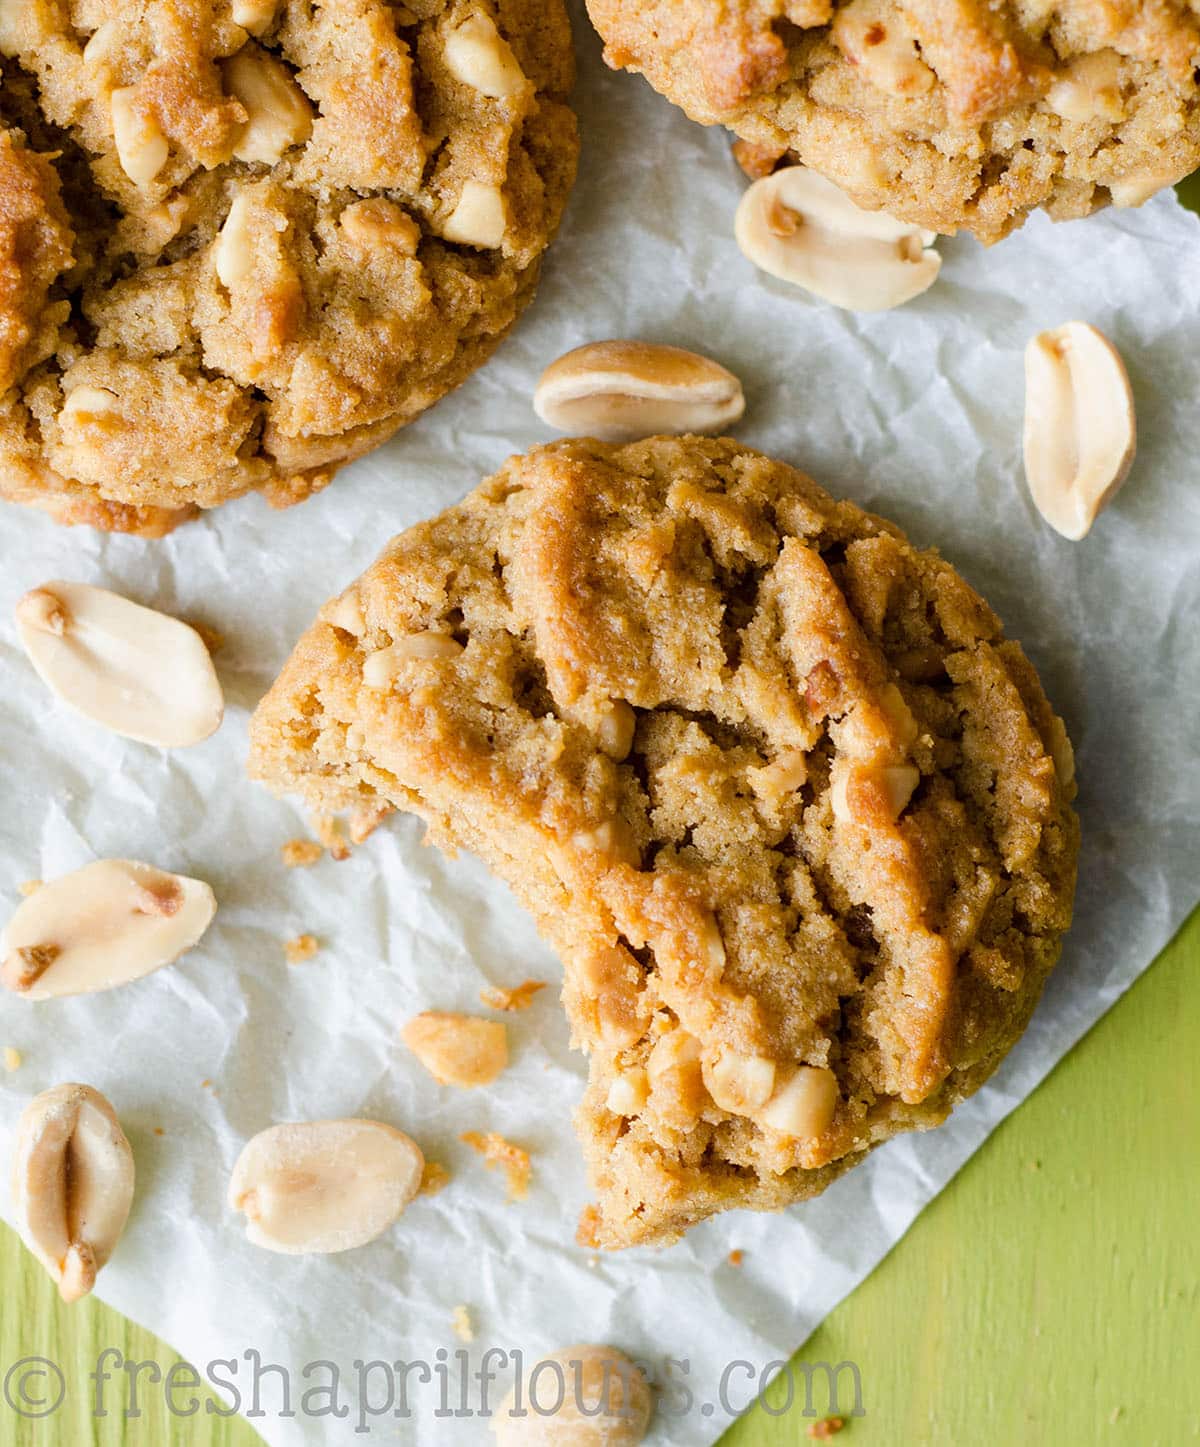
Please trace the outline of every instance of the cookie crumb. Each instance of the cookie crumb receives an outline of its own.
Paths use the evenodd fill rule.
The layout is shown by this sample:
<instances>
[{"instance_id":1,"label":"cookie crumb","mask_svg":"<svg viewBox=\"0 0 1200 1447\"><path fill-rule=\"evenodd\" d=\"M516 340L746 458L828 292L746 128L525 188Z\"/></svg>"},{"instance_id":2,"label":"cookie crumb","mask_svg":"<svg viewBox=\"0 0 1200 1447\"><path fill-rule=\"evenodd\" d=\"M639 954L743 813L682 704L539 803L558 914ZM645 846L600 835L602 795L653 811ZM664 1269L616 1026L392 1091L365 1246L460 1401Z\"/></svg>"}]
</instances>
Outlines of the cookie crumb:
<instances>
[{"instance_id":1,"label":"cookie crumb","mask_svg":"<svg viewBox=\"0 0 1200 1447\"><path fill-rule=\"evenodd\" d=\"M383 801L378 801L373 803L360 805L351 812L349 820L349 834L351 842L355 845L360 845L366 841L384 819L394 811L393 806Z\"/></svg>"},{"instance_id":2,"label":"cookie crumb","mask_svg":"<svg viewBox=\"0 0 1200 1447\"><path fill-rule=\"evenodd\" d=\"M23 1062L23 1057L20 1051L10 1046L5 1046L3 1052L3 1061L4 1069L10 1073L19 1069Z\"/></svg>"},{"instance_id":3,"label":"cookie crumb","mask_svg":"<svg viewBox=\"0 0 1200 1447\"><path fill-rule=\"evenodd\" d=\"M419 1189L419 1194L430 1196L436 1195L448 1185L451 1178L447 1169L438 1162L426 1160Z\"/></svg>"},{"instance_id":4,"label":"cookie crumb","mask_svg":"<svg viewBox=\"0 0 1200 1447\"><path fill-rule=\"evenodd\" d=\"M457 1338L464 1343L474 1342L475 1334L469 1310L466 1305L460 1304L453 1307L452 1320L453 1329Z\"/></svg>"},{"instance_id":5,"label":"cookie crumb","mask_svg":"<svg viewBox=\"0 0 1200 1447\"><path fill-rule=\"evenodd\" d=\"M599 1233L600 1215L597 1205L589 1204L582 1209L578 1221L575 1239L577 1244L582 1247L594 1249L599 1246Z\"/></svg>"},{"instance_id":6,"label":"cookie crumb","mask_svg":"<svg viewBox=\"0 0 1200 1447\"><path fill-rule=\"evenodd\" d=\"M536 993L545 987L545 981L527 980L520 985L509 989L493 986L487 987L480 992L480 1000L489 1007L502 1011L521 1011L529 1008Z\"/></svg>"},{"instance_id":7,"label":"cookie crumb","mask_svg":"<svg viewBox=\"0 0 1200 1447\"><path fill-rule=\"evenodd\" d=\"M335 861L344 861L350 857L351 848L343 832L343 827L340 820L331 815L319 815L314 818L313 823L314 831L321 843Z\"/></svg>"},{"instance_id":8,"label":"cookie crumb","mask_svg":"<svg viewBox=\"0 0 1200 1447\"><path fill-rule=\"evenodd\" d=\"M212 1082L210 1078L205 1078L200 1083L202 1089L212 1089Z\"/></svg>"},{"instance_id":9,"label":"cookie crumb","mask_svg":"<svg viewBox=\"0 0 1200 1447\"><path fill-rule=\"evenodd\" d=\"M531 1172L531 1163L529 1153L494 1132L483 1133L470 1131L462 1134L459 1138L483 1155L488 1169L501 1165L506 1173L509 1201L522 1200L527 1193Z\"/></svg>"},{"instance_id":10,"label":"cookie crumb","mask_svg":"<svg viewBox=\"0 0 1200 1447\"><path fill-rule=\"evenodd\" d=\"M21 896L27 898L31 896L41 888L43 883L42 879L30 879L21 883L18 887L19 892Z\"/></svg>"},{"instance_id":11,"label":"cookie crumb","mask_svg":"<svg viewBox=\"0 0 1200 1447\"><path fill-rule=\"evenodd\" d=\"M740 139L734 141L731 148L734 159L745 175L752 180L760 179L772 173L787 154L786 149Z\"/></svg>"},{"instance_id":12,"label":"cookie crumb","mask_svg":"<svg viewBox=\"0 0 1200 1447\"><path fill-rule=\"evenodd\" d=\"M828 1440L842 1431L845 1425L845 1419L839 1416L829 1416L809 1425L807 1429L807 1436L813 1440Z\"/></svg>"},{"instance_id":13,"label":"cookie crumb","mask_svg":"<svg viewBox=\"0 0 1200 1447\"><path fill-rule=\"evenodd\" d=\"M297 965L310 959L317 953L319 946L316 937L308 933L304 933L286 941L284 945L285 956L289 965Z\"/></svg>"},{"instance_id":14,"label":"cookie crumb","mask_svg":"<svg viewBox=\"0 0 1200 1447\"><path fill-rule=\"evenodd\" d=\"M153 1127L153 1134L161 1138L164 1134L164 1131L162 1127Z\"/></svg>"},{"instance_id":15,"label":"cookie crumb","mask_svg":"<svg viewBox=\"0 0 1200 1447\"><path fill-rule=\"evenodd\" d=\"M740 1249L734 1249L729 1252L728 1257L728 1265L735 1267L740 1267L744 1259L744 1252Z\"/></svg>"},{"instance_id":16,"label":"cookie crumb","mask_svg":"<svg viewBox=\"0 0 1200 1447\"><path fill-rule=\"evenodd\" d=\"M320 859L324 852L322 845L315 840L296 838L284 843L281 848L281 855L284 865L289 868L310 867Z\"/></svg>"}]
</instances>

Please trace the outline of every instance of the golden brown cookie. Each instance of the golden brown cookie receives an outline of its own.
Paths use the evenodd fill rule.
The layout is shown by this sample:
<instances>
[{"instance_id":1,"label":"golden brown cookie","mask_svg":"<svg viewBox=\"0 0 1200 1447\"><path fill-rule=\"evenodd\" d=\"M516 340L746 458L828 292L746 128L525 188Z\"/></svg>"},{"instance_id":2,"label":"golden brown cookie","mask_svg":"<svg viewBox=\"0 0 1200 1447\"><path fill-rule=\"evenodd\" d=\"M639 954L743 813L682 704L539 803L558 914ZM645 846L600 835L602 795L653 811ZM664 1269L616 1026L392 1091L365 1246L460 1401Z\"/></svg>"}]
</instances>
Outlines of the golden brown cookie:
<instances>
[{"instance_id":1,"label":"golden brown cookie","mask_svg":"<svg viewBox=\"0 0 1200 1447\"><path fill-rule=\"evenodd\" d=\"M555 231L576 170L575 118L564 103L574 64L562 0L27 0L0 6L0 496L46 508L62 520L157 536L202 509L257 489L284 506L324 486L338 466L376 445L460 382L491 353L533 294L541 257Z\"/></svg>"},{"instance_id":2,"label":"golden brown cookie","mask_svg":"<svg viewBox=\"0 0 1200 1447\"><path fill-rule=\"evenodd\" d=\"M1200 15L1184 0L1058 0L1050 6L1021 5L1009 0L587 0L611 66L636 70L697 121L728 125L750 144L743 156L759 171L789 151L847 191L857 202L947 234L966 228L988 243L1002 238L1038 206L1058 220L1084 216L1106 204L1135 205L1200 166Z\"/></svg>"},{"instance_id":3,"label":"golden brown cookie","mask_svg":"<svg viewBox=\"0 0 1200 1447\"><path fill-rule=\"evenodd\" d=\"M1070 744L1028 661L981 598L936 553L916 551L894 526L828 496L802 474L728 439L655 438L620 448L570 440L513 459L458 506L398 537L359 581L323 609L253 719L251 773L323 811L384 801L425 818L435 842L481 854L530 910L565 962L564 1000L576 1043L590 1055L590 1081L577 1123L599 1201L598 1240L607 1246L669 1242L698 1220L727 1207L774 1209L815 1194L880 1140L937 1123L986 1079L1027 1025L1071 917L1078 838Z\"/></svg>"}]
</instances>

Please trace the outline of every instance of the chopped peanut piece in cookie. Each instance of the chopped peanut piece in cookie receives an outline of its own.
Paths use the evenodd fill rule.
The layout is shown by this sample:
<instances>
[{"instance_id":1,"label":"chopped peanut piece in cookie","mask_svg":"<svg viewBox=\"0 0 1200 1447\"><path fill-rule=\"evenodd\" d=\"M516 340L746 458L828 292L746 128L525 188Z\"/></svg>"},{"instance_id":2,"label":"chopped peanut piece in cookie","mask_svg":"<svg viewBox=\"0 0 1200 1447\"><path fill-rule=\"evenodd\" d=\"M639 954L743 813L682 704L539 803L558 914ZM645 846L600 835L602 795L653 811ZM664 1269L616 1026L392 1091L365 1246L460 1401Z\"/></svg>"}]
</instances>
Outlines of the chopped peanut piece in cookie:
<instances>
[{"instance_id":1,"label":"chopped peanut piece in cookie","mask_svg":"<svg viewBox=\"0 0 1200 1447\"><path fill-rule=\"evenodd\" d=\"M483 1156L488 1170L500 1166L505 1170L509 1201L521 1200L526 1196L531 1175L531 1160L528 1152L493 1132L483 1133L471 1131L463 1133L460 1138Z\"/></svg>"},{"instance_id":2,"label":"chopped peanut piece in cookie","mask_svg":"<svg viewBox=\"0 0 1200 1447\"><path fill-rule=\"evenodd\" d=\"M448 69L455 78L484 95L494 99L505 99L523 94L530 86L507 41L500 35L494 22L486 13L475 12L447 32L445 39L445 56Z\"/></svg>"},{"instance_id":3,"label":"chopped peanut piece in cookie","mask_svg":"<svg viewBox=\"0 0 1200 1447\"><path fill-rule=\"evenodd\" d=\"M480 993L481 1001L492 1008L507 1012L524 1011L531 1006L534 996L545 987L545 981L527 980L518 986L510 988L491 986L485 987Z\"/></svg>"},{"instance_id":4,"label":"chopped peanut piece in cookie","mask_svg":"<svg viewBox=\"0 0 1200 1447\"><path fill-rule=\"evenodd\" d=\"M401 1038L422 1064L439 1083L471 1088L491 1083L508 1065L507 1032L503 1023L451 1012L428 1011L416 1016L401 1029Z\"/></svg>"}]
</instances>

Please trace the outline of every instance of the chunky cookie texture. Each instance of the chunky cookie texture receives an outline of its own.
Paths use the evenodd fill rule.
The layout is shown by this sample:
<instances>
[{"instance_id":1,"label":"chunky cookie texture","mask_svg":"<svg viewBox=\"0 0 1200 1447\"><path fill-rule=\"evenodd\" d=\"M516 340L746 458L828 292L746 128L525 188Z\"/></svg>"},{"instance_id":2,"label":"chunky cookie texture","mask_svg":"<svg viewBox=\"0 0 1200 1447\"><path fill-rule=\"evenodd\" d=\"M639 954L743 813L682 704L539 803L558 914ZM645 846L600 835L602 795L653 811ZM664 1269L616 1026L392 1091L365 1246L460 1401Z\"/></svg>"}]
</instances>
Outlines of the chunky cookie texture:
<instances>
[{"instance_id":1,"label":"chunky cookie texture","mask_svg":"<svg viewBox=\"0 0 1200 1447\"><path fill-rule=\"evenodd\" d=\"M578 137L565 100L573 67L568 19L559 0L3 0L0 20L0 496L45 508L63 521L158 536L195 513L256 489L285 506L324 486L338 466L373 447L460 382L491 353L530 298L574 175Z\"/></svg>"},{"instance_id":2,"label":"chunky cookie texture","mask_svg":"<svg viewBox=\"0 0 1200 1447\"><path fill-rule=\"evenodd\" d=\"M1025 656L980 597L936 553L916 551L894 526L829 497L801 473L728 439L654 438L620 448L570 440L513 459L458 506L402 535L305 635L253 721L251 773L325 811L382 800L422 816L438 844L480 853L531 911L565 962L564 1004L591 1075L577 1123L599 1201L598 1240L608 1246L671 1242L696 1221L728 1207L775 1209L816 1194L874 1145L902 1131L934 1125L985 1080L1027 1024L1071 918L1078 841L1071 747Z\"/></svg>"},{"instance_id":3,"label":"chunky cookie texture","mask_svg":"<svg viewBox=\"0 0 1200 1447\"><path fill-rule=\"evenodd\" d=\"M869 208L886 210L945 234L965 228L987 243L1002 237L1039 206L1059 220L1083 216L1106 204L1135 205L1200 166L1200 15L1183 0L1066 0L1034 6L995 0L728 0L587 0L611 66L641 71L653 86L701 122L727 124L755 148L746 155L759 170L790 150Z\"/></svg>"}]
</instances>

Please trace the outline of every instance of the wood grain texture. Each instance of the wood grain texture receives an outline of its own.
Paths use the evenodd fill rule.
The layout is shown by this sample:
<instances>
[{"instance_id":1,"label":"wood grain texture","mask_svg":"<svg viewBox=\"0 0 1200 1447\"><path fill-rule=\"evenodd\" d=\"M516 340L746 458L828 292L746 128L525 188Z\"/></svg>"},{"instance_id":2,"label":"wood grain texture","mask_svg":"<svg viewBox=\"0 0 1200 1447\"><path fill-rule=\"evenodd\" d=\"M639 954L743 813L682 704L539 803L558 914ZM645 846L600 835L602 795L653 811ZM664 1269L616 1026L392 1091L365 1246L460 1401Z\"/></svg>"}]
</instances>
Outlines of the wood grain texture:
<instances>
[{"instance_id":1,"label":"wood grain texture","mask_svg":"<svg viewBox=\"0 0 1200 1447\"><path fill-rule=\"evenodd\" d=\"M1200 916L1199 910L1155 965L976 1154L872 1276L828 1318L797 1355L804 1363L854 1361L861 1374L865 1412L834 1440L849 1447L1093 1447L1178 1447L1200 1440L1200 1232L1198 1226L1200 1122ZM0 1444L38 1447L253 1447L260 1441L248 1422L201 1413L185 1420L168 1414L160 1391L145 1391L140 1418L93 1417L90 1376L101 1349L114 1346L129 1360L156 1362L164 1374L178 1356L148 1333L93 1300L64 1308L49 1280L8 1228L0 1227L0 1380L17 1392L16 1362L42 1356L61 1367L67 1388L61 1408L41 1422L24 1420L0 1400ZM728 1431L722 1447L800 1447L812 1418L798 1409L779 1416L780 1389ZM1178 188L1185 203L1200 211L1200 173ZM818 1385L813 1410L827 1407Z\"/></svg>"}]
</instances>

